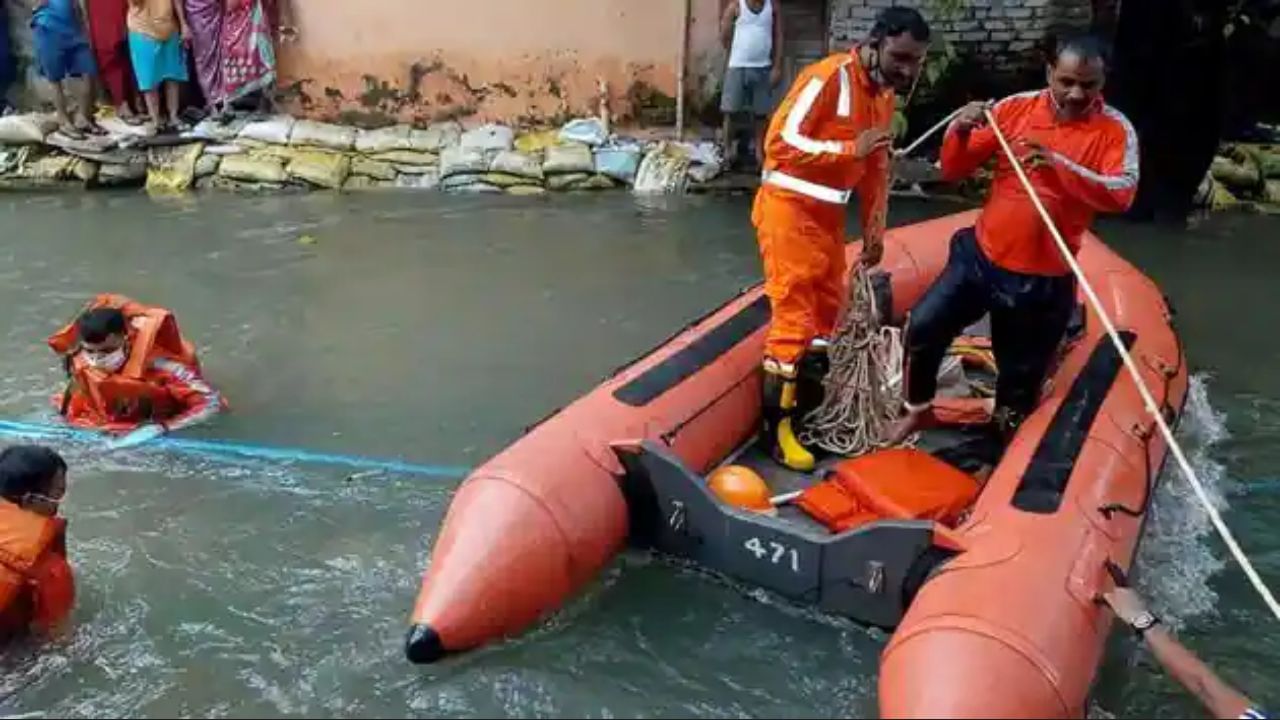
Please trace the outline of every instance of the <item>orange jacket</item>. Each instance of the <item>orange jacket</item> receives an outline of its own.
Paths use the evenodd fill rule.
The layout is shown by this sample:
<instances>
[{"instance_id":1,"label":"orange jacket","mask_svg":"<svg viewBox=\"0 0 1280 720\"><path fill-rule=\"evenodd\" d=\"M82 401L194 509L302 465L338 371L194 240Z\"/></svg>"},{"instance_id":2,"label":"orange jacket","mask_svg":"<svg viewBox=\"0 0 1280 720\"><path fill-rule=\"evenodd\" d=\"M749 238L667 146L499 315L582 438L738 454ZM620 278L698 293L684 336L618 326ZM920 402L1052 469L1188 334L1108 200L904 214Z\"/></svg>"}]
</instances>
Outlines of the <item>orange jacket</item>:
<instances>
[{"instance_id":1,"label":"orange jacket","mask_svg":"<svg viewBox=\"0 0 1280 720\"><path fill-rule=\"evenodd\" d=\"M67 359L70 382L66 395L54 397L54 402L72 425L112 431L124 431L146 422L164 422L171 430L191 425L221 410L226 402L200 376L200 365L193 345L184 339L171 312L160 308L149 307L117 295L105 294L97 297L86 309L108 307L119 308L124 312L128 328L129 356L124 367L117 373L107 373L89 365L79 351L79 339L74 321L50 337L48 343L53 350Z\"/></svg>"},{"instance_id":2,"label":"orange jacket","mask_svg":"<svg viewBox=\"0 0 1280 720\"><path fill-rule=\"evenodd\" d=\"M1018 153L1020 140L1037 142L1048 150L1052 162L1038 169L1026 168L1034 188L1073 251L1078 251L1080 239L1098 212L1121 213L1132 204L1139 181L1139 154L1137 134L1128 120L1117 110L1102 103L1080 120L1058 121L1050 92L1043 90L1014 95L997 103L992 113L1008 141ZM1011 271L1039 275L1061 275L1071 272L989 126L975 129L963 141L953 125L945 136L941 161L944 180L959 181L995 154L996 166L990 194L977 225L977 235L983 251L994 264Z\"/></svg>"},{"instance_id":3,"label":"orange jacket","mask_svg":"<svg viewBox=\"0 0 1280 720\"><path fill-rule=\"evenodd\" d=\"M890 129L895 106L895 95L890 87L881 88L873 83L854 51L833 55L804 69L773 116L766 134L763 181L766 187L826 206L829 215L843 225L845 213L843 208L855 188L860 193L863 228L867 236L882 229L888 190L888 150L881 150L863 160L855 156L855 141L865 131L873 128Z\"/></svg>"},{"instance_id":4,"label":"orange jacket","mask_svg":"<svg viewBox=\"0 0 1280 720\"><path fill-rule=\"evenodd\" d=\"M0 499L0 632L7 635L24 631L33 625L45 630L54 627L69 614L75 599L74 577L66 559L65 540L65 521L60 518L43 516L23 509L12 503Z\"/></svg>"}]
</instances>

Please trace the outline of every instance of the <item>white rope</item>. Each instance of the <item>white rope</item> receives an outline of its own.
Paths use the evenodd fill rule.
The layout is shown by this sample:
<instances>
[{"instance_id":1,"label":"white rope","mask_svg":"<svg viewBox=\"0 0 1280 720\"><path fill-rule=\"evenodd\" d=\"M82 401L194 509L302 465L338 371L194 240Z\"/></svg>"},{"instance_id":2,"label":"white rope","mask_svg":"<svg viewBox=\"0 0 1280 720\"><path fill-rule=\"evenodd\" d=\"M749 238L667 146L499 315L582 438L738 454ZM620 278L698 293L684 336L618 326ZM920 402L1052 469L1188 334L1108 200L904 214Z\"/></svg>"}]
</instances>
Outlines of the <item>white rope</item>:
<instances>
[{"instance_id":1,"label":"white rope","mask_svg":"<svg viewBox=\"0 0 1280 720\"><path fill-rule=\"evenodd\" d=\"M1024 169L996 123L995 118L988 108L986 118L1017 175L1054 239L1059 250L1075 275L1134 381L1148 411L1152 416L1182 472L1183 477L1188 481L1221 537L1248 578L1276 618L1280 620L1280 605L1256 571L1216 509L1165 419L1159 407L1142 378L1135 362L1122 341L1112 321L1104 309L1100 300L1026 175Z\"/></svg>"},{"instance_id":2,"label":"white rope","mask_svg":"<svg viewBox=\"0 0 1280 720\"><path fill-rule=\"evenodd\" d=\"M830 370L823 382L825 392L823 404L805 417L799 439L803 444L818 447L841 456L854 457L885 446L889 432L902 404L902 372L904 351L900 330L890 327L881 327L873 289L866 268L859 264L851 270L847 300L843 308L843 314L829 349ZM937 123L904 149L892 153L896 157L906 156L947 125L964 109L959 108ZM892 163L889 164L885 185L892 183Z\"/></svg>"},{"instance_id":3,"label":"white rope","mask_svg":"<svg viewBox=\"0 0 1280 720\"><path fill-rule=\"evenodd\" d=\"M805 417L799 439L802 444L820 447L830 452L848 457L854 457L883 446L900 404L900 377L895 377L902 365L903 350L899 330L891 327L881 327L870 277L860 262L854 269L850 281L849 294L834 341L829 350L830 370L823 382L825 391L823 404Z\"/></svg>"}]
</instances>

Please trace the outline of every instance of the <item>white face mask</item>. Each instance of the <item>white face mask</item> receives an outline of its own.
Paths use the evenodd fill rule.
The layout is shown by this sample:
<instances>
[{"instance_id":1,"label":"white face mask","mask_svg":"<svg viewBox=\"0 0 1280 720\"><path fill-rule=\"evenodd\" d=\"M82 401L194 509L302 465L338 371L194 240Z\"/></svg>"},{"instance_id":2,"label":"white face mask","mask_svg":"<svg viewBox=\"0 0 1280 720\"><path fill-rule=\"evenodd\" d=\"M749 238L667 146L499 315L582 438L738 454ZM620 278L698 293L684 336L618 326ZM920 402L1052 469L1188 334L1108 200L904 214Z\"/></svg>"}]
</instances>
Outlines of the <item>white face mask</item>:
<instances>
[{"instance_id":1,"label":"white face mask","mask_svg":"<svg viewBox=\"0 0 1280 720\"><path fill-rule=\"evenodd\" d=\"M127 360L127 355L123 346L109 353L105 354L97 354L85 353L85 358L89 365L104 372L113 373L119 371L125 364Z\"/></svg>"}]
</instances>

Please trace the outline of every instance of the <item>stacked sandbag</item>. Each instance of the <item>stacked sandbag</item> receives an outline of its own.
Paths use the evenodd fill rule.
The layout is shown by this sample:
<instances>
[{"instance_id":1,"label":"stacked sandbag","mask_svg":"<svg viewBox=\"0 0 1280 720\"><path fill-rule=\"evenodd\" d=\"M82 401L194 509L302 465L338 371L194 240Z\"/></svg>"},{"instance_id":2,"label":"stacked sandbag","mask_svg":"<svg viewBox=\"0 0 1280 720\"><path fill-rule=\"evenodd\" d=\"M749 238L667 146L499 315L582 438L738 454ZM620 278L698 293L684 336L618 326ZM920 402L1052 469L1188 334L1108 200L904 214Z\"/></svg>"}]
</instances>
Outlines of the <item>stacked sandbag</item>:
<instances>
[{"instance_id":1,"label":"stacked sandbag","mask_svg":"<svg viewBox=\"0 0 1280 720\"><path fill-rule=\"evenodd\" d=\"M50 189L81 189L96 181L99 164L61 151L37 145L29 145L17 149L13 155L6 154L4 165L10 169L0 177L0 188L37 190Z\"/></svg>"},{"instance_id":2,"label":"stacked sandbag","mask_svg":"<svg viewBox=\"0 0 1280 720\"><path fill-rule=\"evenodd\" d=\"M149 193L176 193L188 191L196 181L196 166L203 150L202 142L185 145L151 147L148 151L148 158L146 188Z\"/></svg>"},{"instance_id":3,"label":"stacked sandbag","mask_svg":"<svg viewBox=\"0 0 1280 720\"><path fill-rule=\"evenodd\" d=\"M1212 185L1208 193L1199 193L1197 199L1206 194L1210 197L1206 204L1212 209L1220 210L1241 208L1271 213L1280 211L1280 146L1269 144L1243 144L1225 145L1213 159L1209 173Z\"/></svg>"},{"instance_id":4,"label":"stacked sandbag","mask_svg":"<svg viewBox=\"0 0 1280 720\"><path fill-rule=\"evenodd\" d=\"M482 149L459 144L445 149L440 155L439 178L439 186L445 190L456 191L501 192L500 188L484 182L483 177L488 171L490 162Z\"/></svg>"},{"instance_id":5,"label":"stacked sandbag","mask_svg":"<svg viewBox=\"0 0 1280 720\"><path fill-rule=\"evenodd\" d=\"M607 183L607 187L613 187L613 181L595 173L595 159L590 146L576 142L564 142L564 143L546 148L542 167L548 189L560 191L602 189L601 185Z\"/></svg>"},{"instance_id":6,"label":"stacked sandbag","mask_svg":"<svg viewBox=\"0 0 1280 720\"><path fill-rule=\"evenodd\" d=\"M252 191L275 190L282 190L289 179L284 160L274 155L259 153L249 153L238 155L230 155L222 158L216 175L212 176L210 186L219 189Z\"/></svg>"},{"instance_id":7,"label":"stacked sandbag","mask_svg":"<svg viewBox=\"0 0 1280 720\"><path fill-rule=\"evenodd\" d=\"M307 120L299 120L293 126L287 143L292 146L301 147L318 148L342 152L349 151L354 148L357 137L357 132L356 128Z\"/></svg>"},{"instance_id":8,"label":"stacked sandbag","mask_svg":"<svg viewBox=\"0 0 1280 720\"><path fill-rule=\"evenodd\" d=\"M17 114L0 117L0 145L20 145L39 144L43 143L46 137L58 129L58 123L56 117L50 114L37 113Z\"/></svg>"},{"instance_id":9,"label":"stacked sandbag","mask_svg":"<svg viewBox=\"0 0 1280 720\"><path fill-rule=\"evenodd\" d=\"M291 180L306 182L316 188L335 190L341 189L346 182L350 173L352 162L350 157L345 154L314 149L300 150L291 151L283 160L286 162L285 171Z\"/></svg>"},{"instance_id":10,"label":"stacked sandbag","mask_svg":"<svg viewBox=\"0 0 1280 720\"><path fill-rule=\"evenodd\" d=\"M497 153L490 163L489 171L479 178L484 183L505 189L509 194L538 194L530 191L532 188L543 189L544 174L540 158L531 153L525 153L515 150L505 150Z\"/></svg>"},{"instance_id":11,"label":"stacked sandbag","mask_svg":"<svg viewBox=\"0 0 1280 720\"><path fill-rule=\"evenodd\" d=\"M648 152L641 163L633 188L636 194L682 194L687 190L688 174L691 162L688 152L675 143L662 142Z\"/></svg>"}]
</instances>

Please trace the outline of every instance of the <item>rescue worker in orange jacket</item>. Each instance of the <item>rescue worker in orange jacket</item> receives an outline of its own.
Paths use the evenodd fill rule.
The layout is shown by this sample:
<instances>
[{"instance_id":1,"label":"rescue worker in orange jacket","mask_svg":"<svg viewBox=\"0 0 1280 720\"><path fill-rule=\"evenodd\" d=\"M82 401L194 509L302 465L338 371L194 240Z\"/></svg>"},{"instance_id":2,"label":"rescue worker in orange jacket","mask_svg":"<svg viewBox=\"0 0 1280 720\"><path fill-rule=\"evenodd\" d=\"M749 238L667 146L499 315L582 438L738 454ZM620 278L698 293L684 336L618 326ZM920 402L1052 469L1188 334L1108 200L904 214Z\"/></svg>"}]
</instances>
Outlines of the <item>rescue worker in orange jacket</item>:
<instances>
[{"instance_id":1,"label":"rescue worker in orange jacket","mask_svg":"<svg viewBox=\"0 0 1280 720\"><path fill-rule=\"evenodd\" d=\"M116 448L135 446L169 432L205 422L226 407L221 395L203 379L194 347L182 337L172 313L164 309L148 307L117 295L101 295L72 323L48 339L51 347L64 358L69 378L68 388L56 401L62 414L72 424L126 435L111 444Z\"/></svg>"},{"instance_id":2,"label":"rescue worker in orange jacket","mask_svg":"<svg viewBox=\"0 0 1280 720\"><path fill-rule=\"evenodd\" d=\"M74 577L66 556L65 520L56 516L66 490L66 462L55 452L43 446L11 446L0 453L0 637L7 639L34 629L45 632L55 629L69 614L75 599Z\"/></svg>"},{"instance_id":3,"label":"rescue worker in orange jacket","mask_svg":"<svg viewBox=\"0 0 1280 720\"><path fill-rule=\"evenodd\" d=\"M950 343L966 327L990 313L993 349L998 369L995 420L1006 440L1037 404L1042 384L1067 329L1076 304L1076 280L985 119L986 103L968 105L946 132L941 159L943 178L955 182L995 156L996 166L990 194L975 227L961 229L952 239L948 265L911 313L906 330L906 415L892 432L892 441L903 440L924 422L936 390L938 369ZM1020 160L1047 210L1074 253L1097 213L1120 213L1132 204L1139 181L1138 141L1134 128L1120 112L1102 102L1106 66L1101 44L1089 35L1064 38L1048 71L1048 89L1011 96L995 104L992 114Z\"/></svg>"},{"instance_id":4,"label":"rescue worker in orange jacket","mask_svg":"<svg viewBox=\"0 0 1280 720\"><path fill-rule=\"evenodd\" d=\"M835 328L846 291L845 234L846 205L853 191L859 194L864 243L862 262L872 267L879 262L883 249L895 92L908 92L919 75L931 33L920 13L898 6L881 12L866 41L803 70L772 119L765 137L765 160L761 186L754 203L752 221L757 230L772 318L767 334L764 363L763 436L778 461L801 472L814 468L814 456L797 441L797 424L807 411L820 403L827 365L826 347Z\"/></svg>"}]
</instances>

